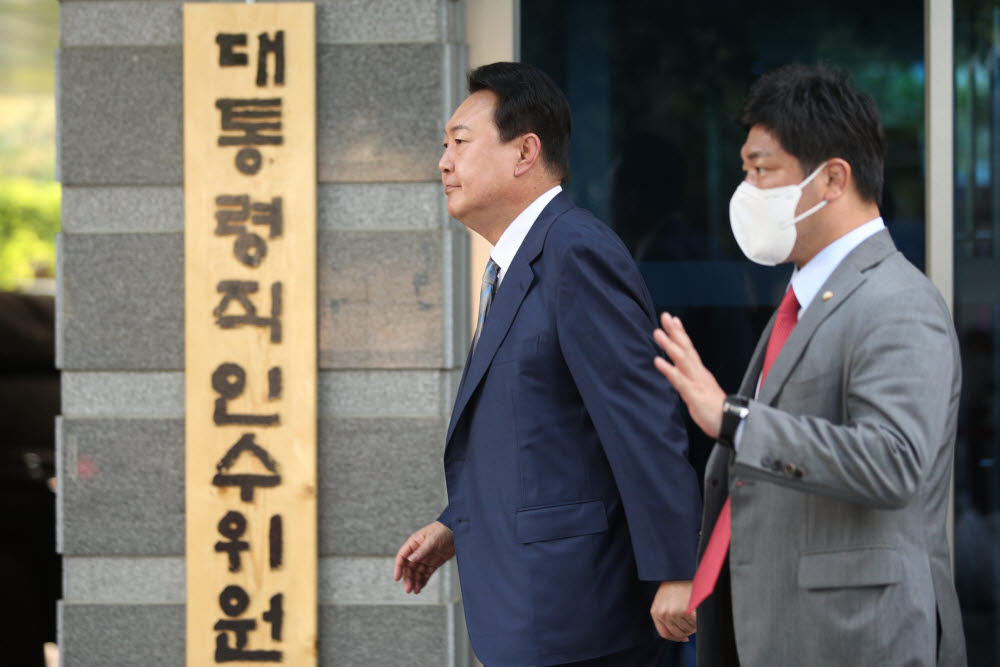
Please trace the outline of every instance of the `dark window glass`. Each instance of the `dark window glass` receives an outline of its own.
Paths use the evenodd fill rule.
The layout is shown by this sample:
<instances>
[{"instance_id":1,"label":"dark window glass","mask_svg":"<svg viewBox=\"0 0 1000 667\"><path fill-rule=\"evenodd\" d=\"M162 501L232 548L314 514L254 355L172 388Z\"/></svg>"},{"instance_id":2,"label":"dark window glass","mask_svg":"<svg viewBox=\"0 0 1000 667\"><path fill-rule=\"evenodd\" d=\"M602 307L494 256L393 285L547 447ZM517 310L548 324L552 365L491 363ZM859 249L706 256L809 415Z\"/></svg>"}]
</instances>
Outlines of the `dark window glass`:
<instances>
[{"instance_id":1,"label":"dark window glass","mask_svg":"<svg viewBox=\"0 0 1000 667\"><path fill-rule=\"evenodd\" d=\"M850 73L858 87L875 97L888 135L885 196L880 209L898 246L919 268L924 269L924 98L923 5L912 0L845 0L836 4L722 0L687 2L608 0L533 0L521 3L521 59L547 71L566 92L575 115L568 192L577 204L593 211L621 236L636 260L659 309L680 315L707 364L727 390L736 390L758 337L786 288L791 268L764 268L745 260L732 237L728 217L729 198L743 177L738 154L746 133L732 121L752 82L764 71L785 64L826 62ZM711 443L691 424L692 458L701 473ZM690 649L679 649L678 665L691 660Z\"/></svg>"},{"instance_id":2,"label":"dark window glass","mask_svg":"<svg viewBox=\"0 0 1000 667\"><path fill-rule=\"evenodd\" d=\"M996 665L1000 659L997 630L998 570L1000 563L1000 513L1000 463L998 459L1000 411L1000 282L1000 60L1000 0L955 0L955 217L954 221L955 293L955 317L963 355L963 395L959 421L955 473L955 535L957 584L965 626L970 665Z\"/></svg>"},{"instance_id":3,"label":"dark window glass","mask_svg":"<svg viewBox=\"0 0 1000 667\"><path fill-rule=\"evenodd\" d=\"M635 256L658 308L681 316L709 368L715 372L724 388L736 390L758 337L786 287L790 269L760 267L744 259L730 232L727 203L743 177L738 154L746 135L733 119L752 82L763 72L783 64L826 62L850 72L857 85L876 99L886 128L889 145L883 214L897 244L920 269L924 264L924 109L923 6L910 0L849 0L832 6L813 3L712 1L703 3L606 0L534 0L521 4L521 60L544 68L566 92L575 114L568 194L614 228ZM707 456L708 443L699 440L691 450L699 467Z\"/></svg>"}]
</instances>

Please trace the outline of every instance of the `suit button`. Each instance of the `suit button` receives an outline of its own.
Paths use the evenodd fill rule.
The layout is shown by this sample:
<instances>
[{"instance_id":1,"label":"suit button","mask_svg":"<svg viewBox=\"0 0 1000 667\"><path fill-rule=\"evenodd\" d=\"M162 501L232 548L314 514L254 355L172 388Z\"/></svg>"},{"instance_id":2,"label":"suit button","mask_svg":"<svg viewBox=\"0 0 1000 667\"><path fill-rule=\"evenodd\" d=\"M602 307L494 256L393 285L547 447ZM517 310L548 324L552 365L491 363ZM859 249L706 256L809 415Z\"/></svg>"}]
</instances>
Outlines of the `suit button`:
<instances>
[{"instance_id":1,"label":"suit button","mask_svg":"<svg viewBox=\"0 0 1000 667\"><path fill-rule=\"evenodd\" d=\"M719 485L719 479L717 478L711 478L710 481L710 485L714 488L718 487Z\"/></svg>"},{"instance_id":2,"label":"suit button","mask_svg":"<svg viewBox=\"0 0 1000 667\"><path fill-rule=\"evenodd\" d=\"M760 463L763 468L770 468L772 464L772 462L770 458L766 456L762 458Z\"/></svg>"},{"instance_id":3,"label":"suit button","mask_svg":"<svg viewBox=\"0 0 1000 667\"><path fill-rule=\"evenodd\" d=\"M772 464L772 470L776 472L780 472L783 468L783 463L779 460L775 459Z\"/></svg>"},{"instance_id":4,"label":"suit button","mask_svg":"<svg viewBox=\"0 0 1000 667\"><path fill-rule=\"evenodd\" d=\"M798 469L793 463L789 462L784 465L784 472L790 476L794 476L798 471Z\"/></svg>"}]
</instances>

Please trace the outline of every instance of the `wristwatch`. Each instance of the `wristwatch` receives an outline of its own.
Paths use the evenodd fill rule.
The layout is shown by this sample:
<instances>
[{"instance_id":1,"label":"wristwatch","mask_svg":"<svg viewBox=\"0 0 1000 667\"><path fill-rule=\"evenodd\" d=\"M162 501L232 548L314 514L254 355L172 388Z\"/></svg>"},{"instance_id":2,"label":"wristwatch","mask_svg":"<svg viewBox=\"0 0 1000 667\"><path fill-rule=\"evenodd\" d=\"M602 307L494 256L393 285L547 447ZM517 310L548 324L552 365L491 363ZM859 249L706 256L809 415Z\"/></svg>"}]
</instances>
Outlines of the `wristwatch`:
<instances>
[{"instance_id":1,"label":"wristwatch","mask_svg":"<svg viewBox=\"0 0 1000 667\"><path fill-rule=\"evenodd\" d=\"M737 395L728 395L723 404L723 412L718 441L725 446L731 448L735 448L735 438L738 427L749 414L749 400L745 397Z\"/></svg>"}]
</instances>

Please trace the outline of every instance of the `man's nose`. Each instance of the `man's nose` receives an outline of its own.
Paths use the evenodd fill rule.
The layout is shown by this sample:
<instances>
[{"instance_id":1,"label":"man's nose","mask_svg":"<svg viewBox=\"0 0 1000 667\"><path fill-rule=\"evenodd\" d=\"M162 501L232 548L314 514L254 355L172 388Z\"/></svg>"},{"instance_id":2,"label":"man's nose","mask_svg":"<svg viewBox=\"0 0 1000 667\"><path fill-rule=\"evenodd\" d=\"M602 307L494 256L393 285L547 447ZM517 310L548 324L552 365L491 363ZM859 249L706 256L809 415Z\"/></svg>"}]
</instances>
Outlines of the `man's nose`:
<instances>
[{"instance_id":1,"label":"man's nose","mask_svg":"<svg viewBox=\"0 0 1000 667\"><path fill-rule=\"evenodd\" d=\"M446 148L439 160L438 166L439 170L443 173L448 173L452 171L453 167L453 163L449 154L449 152Z\"/></svg>"}]
</instances>

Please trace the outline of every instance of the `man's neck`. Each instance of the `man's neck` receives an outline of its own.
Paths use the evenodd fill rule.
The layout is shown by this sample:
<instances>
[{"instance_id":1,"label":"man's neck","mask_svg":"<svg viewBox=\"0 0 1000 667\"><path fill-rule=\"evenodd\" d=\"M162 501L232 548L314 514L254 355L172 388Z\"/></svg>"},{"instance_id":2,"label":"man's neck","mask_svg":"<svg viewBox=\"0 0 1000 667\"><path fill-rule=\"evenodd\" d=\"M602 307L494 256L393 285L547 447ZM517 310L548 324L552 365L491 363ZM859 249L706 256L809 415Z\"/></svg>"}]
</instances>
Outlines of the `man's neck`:
<instances>
[{"instance_id":1,"label":"man's neck","mask_svg":"<svg viewBox=\"0 0 1000 667\"><path fill-rule=\"evenodd\" d=\"M521 191L505 205L497 208L494 214L481 231L477 230L491 245L495 245L500 238L513 221L529 206L542 195L561 183L557 180L546 180L535 183Z\"/></svg>"},{"instance_id":2,"label":"man's neck","mask_svg":"<svg viewBox=\"0 0 1000 667\"><path fill-rule=\"evenodd\" d=\"M823 222L813 227L814 232L806 239L802 249L793 260L797 268L801 269L806 264L825 248L855 229L880 216L879 208L876 204L868 202L859 202L855 205L836 209L827 206Z\"/></svg>"}]
</instances>

